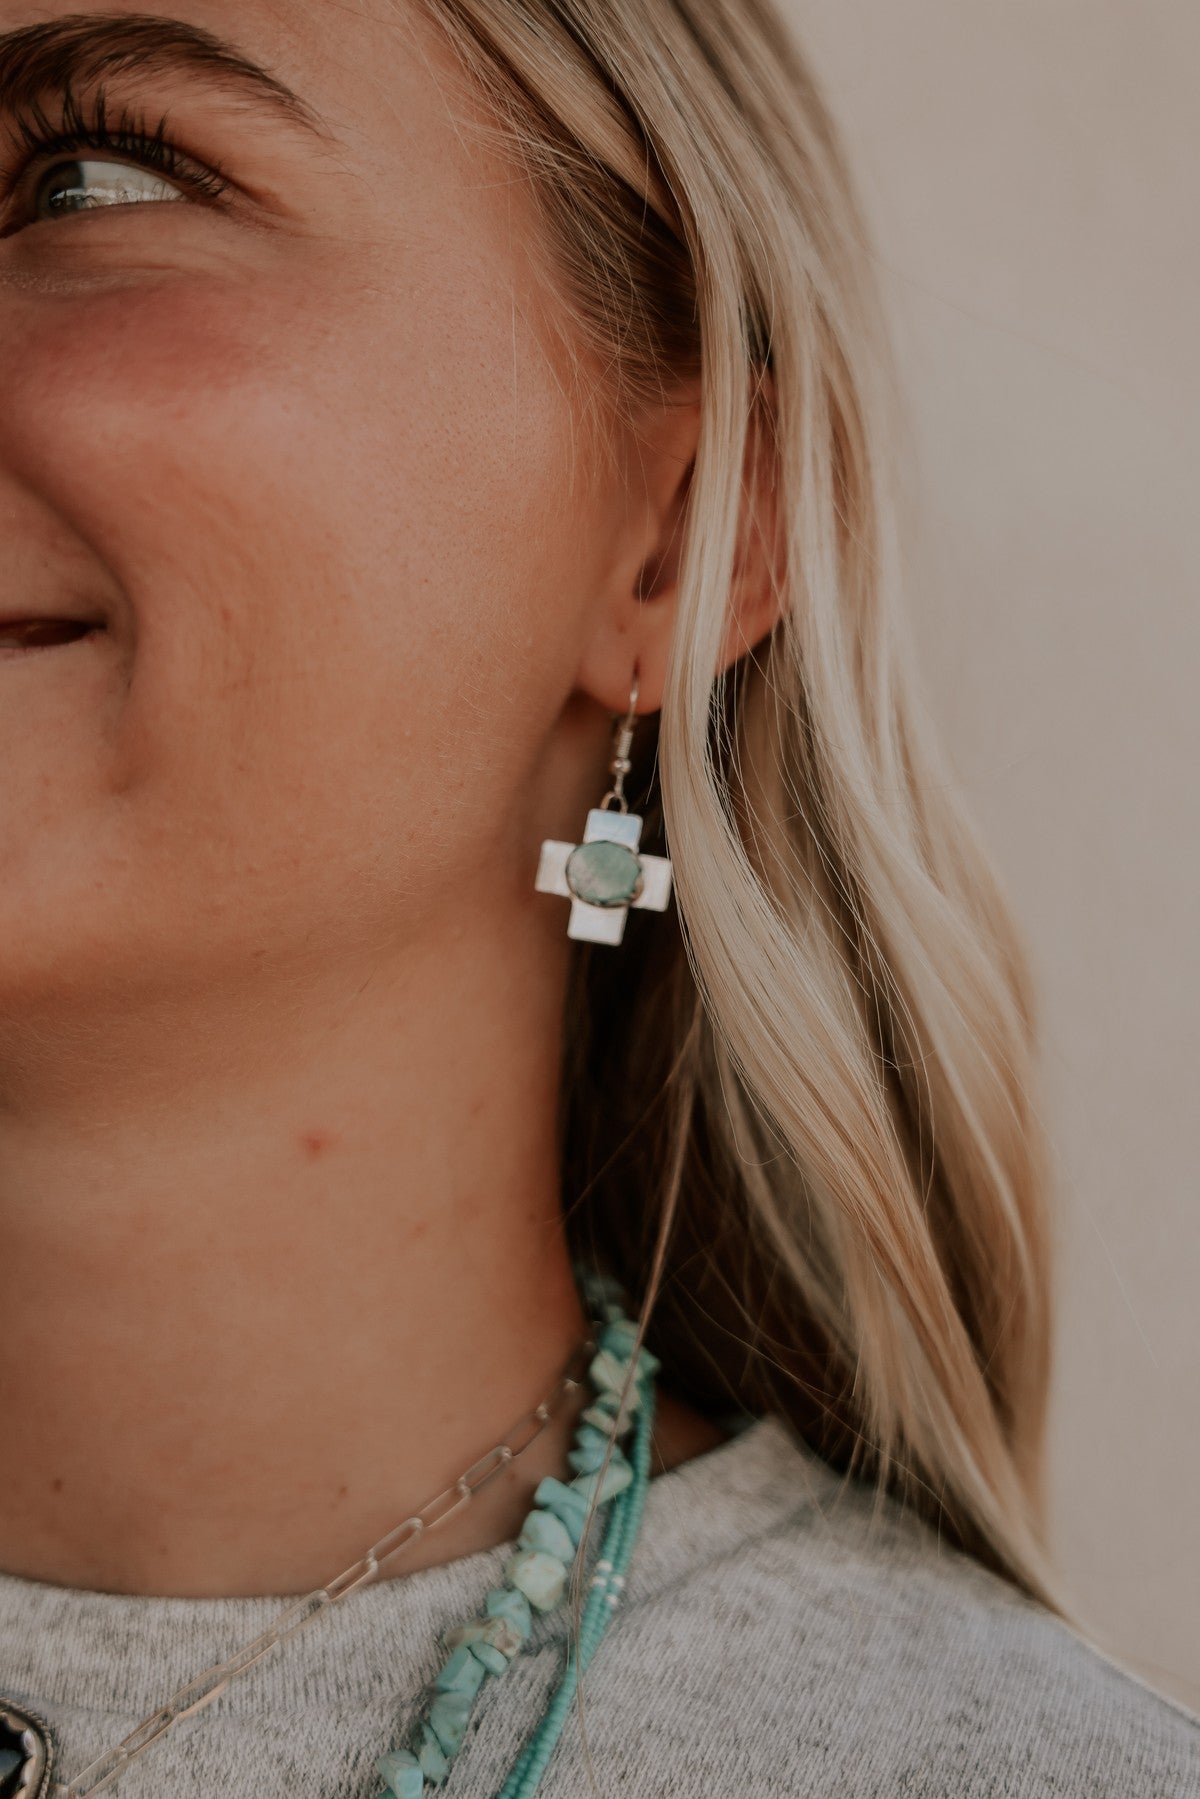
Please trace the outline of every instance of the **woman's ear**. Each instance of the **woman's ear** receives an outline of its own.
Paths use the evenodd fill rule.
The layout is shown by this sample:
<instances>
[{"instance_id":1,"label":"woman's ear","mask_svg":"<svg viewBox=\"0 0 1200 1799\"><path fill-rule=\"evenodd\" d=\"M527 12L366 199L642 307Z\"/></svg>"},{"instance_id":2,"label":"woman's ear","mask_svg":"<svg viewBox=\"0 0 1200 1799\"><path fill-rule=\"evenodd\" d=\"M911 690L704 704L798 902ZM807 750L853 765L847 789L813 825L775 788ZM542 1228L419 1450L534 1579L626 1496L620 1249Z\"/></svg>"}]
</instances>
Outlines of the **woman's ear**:
<instances>
[{"instance_id":1,"label":"woman's ear","mask_svg":"<svg viewBox=\"0 0 1200 1799\"><path fill-rule=\"evenodd\" d=\"M698 383L658 408L633 438L625 469L622 534L579 671L577 685L613 713L627 710L634 663L638 670L638 713L652 713L661 706L668 655L677 619L684 529L690 500L701 416ZM764 638L777 622L783 588L776 493L772 395L769 383L762 384L751 419L742 470L742 504L726 628L713 678Z\"/></svg>"}]
</instances>

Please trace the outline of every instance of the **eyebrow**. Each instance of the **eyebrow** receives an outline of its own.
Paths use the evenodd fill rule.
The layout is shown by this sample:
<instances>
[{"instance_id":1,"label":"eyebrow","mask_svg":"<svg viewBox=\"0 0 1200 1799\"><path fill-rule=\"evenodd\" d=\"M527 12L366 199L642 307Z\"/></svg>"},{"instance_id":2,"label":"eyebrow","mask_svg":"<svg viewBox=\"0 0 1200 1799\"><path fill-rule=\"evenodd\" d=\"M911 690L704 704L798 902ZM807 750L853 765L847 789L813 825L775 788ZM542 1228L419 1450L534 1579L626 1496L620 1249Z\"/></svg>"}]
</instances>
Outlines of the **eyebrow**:
<instances>
[{"instance_id":1,"label":"eyebrow","mask_svg":"<svg viewBox=\"0 0 1200 1799\"><path fill-rule=\"evenodd\" d=\"M75 13L0 34L0 110L9 113L33 109L48 93L87 89L111 76L128 73L169 75L184 72L203 77L215 90L258 103L325 139L333 135L318 114L276 75L206 29L178 20L151 14L114 15Z\"/></svg>"}]
</instances>

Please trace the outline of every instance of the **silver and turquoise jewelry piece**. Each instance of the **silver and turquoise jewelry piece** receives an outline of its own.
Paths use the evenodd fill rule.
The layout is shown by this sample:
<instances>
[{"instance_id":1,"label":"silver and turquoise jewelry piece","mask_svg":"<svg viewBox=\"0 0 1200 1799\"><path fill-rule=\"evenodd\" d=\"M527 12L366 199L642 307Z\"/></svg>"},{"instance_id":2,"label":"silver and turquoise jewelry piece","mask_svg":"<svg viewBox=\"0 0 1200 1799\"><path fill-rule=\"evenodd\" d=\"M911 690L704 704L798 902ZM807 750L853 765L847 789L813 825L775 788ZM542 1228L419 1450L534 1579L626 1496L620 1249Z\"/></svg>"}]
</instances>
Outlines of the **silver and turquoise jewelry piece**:
<instances>
[{"instance_id":1,"label":"silver and turquoise jewelry piece","mask_svg":"<svg viewBox=\"0 0 1200 1799\"><path fill-rule=\"evenodd\" d=\"M0 1700L0 1799L41 1799L47 1788L53 1764L53 1743L48 1722L38 1714L7 1700Z\"/></svg>"},{"instance_id":2,"label":"silver and turquoise jewelry piece","mask_svg":"<svg viewBox=\"0 0 1200 1799\"><path fill-rule=\"evenodd\" d=\"M641 1521L649 1479L653 1414L653 1387L648 1377L644 1382L630 1458L634 1478L614 1503L601 1557L592 1578L578 1643L570 1645L563 1675L539 1727L528 1742L497 1799L531 1799L562 1732L577 1687L579 1674L591 1661L625 1586L626 1572Z\"/></svg>"},{"instance_id":3,"label":"silver and turquoise jewelry piece","mask_svg":"<svg viewBox=\"0 0 1200 1799\"><path fill-rule=\"evenodd\" d=\"M589 810L581 844L573 844L557 840L543 841L534 888L572 899L567 935L574 939L614 945L622 941L629 906L665 911L671 895L672 871L670 859L638 852L643 818L629 812L623 782L632 765L629 756L635 727L638 686L635 670L628 714L615 722L614 752L609 766L614 782L599 804Z\"/></svg>"},{"instance_id":4,"label":"silver and turquoise jewelry piece","mask_svg":"<svg viewBox=\"0 0 1200 1799\"><path fill-rule=\"evenodd\" d=\"M504 1574L504 1584L486 1594L484 1614L452 1629L442 1639L450 1655L433 1682L431 1703L411 1746L386 1752L375 1764L385 1783L374 1799L419 1799L448 1779L453 1758L462 1745L474 1703L487 1679L501 1677L529 1638L534 1610L546 1613L563 1603L590 1502L610 1507L601 1556L593 1573L577 1642L569 1645L564 1671L544 1717L511 1771L497 1799L530 1799L560 1737L581 1672L592 1658L617 1605L641 1519L648 1484L654 1404L653 1377L661 1364L642 1348L630 1373L637 1328L618 1304L619 1287L605 1277L579 1273L585 1294L603 1320L588 1373L596 1398L582 1414L567 1461L577 1472L568 1484L547 1476L541 1481ZM628 1460L617 1443L637 1423Z\"/></svg>"},{"instance_id":5,"label":"silver and turquoise jewelry piece","mask_svg":"<svg viewBox=\"0 0 1200 1799\"><path fill-rule=\"evenodd\" d=\"M0 1695L0 1799L83 1799L107 1789L142 1755L184 1719L195 1715L324 1612L376 1579L385 1563L469 1504L475 1492L529 1449L567 1395L579 1389L584 1363L596 1396L581 1416L568 1462L577 1473L568 1483L548 1477L539 1482L514 1555L505 1564L504 1583L487 1594L482 1615L446 1635L450 1656L434 1683L433 1699L415 1750L393 1750L376 1764L387 1783L379 1799L406 1798L443 1783L466 1729L473 1700L487 1678L501 1676L530 1634L534 1611L549 1611L562 1602L592 1496L598 1509L611 1504L601 1556L594 1571L578 1643L569 1647L563 1677L537 1731L527 1744L504 1787L504 1799L529 1799L561 1733L581 1668L590 1660L619 1599L648 1484L657 1359L641 1348L631 1372L637 1328L622 1312L618 1285L577 1265L574 1273L596 1321L549 1396L515 1424L505 1441L482 1457L456 1481L395 1527L330 1583L286 1607L261 1634L225 1660L200 1672L126 1736L70 1780L51 1780L56 1748L48 1721L22 1703ZM635 1423L633 1448L627 1460L616 1442Z\"/></svg>"},{"instance_id":6,"label":"silver and turquoise jewelry piece","mask_svg":"<svg viewBox=\"0 0 1200 1799\"><path fill-rule=\"evenodd\" d=\"M564 1399L580 1387L585 1368L601 1348L594 1328L576 1349L551 1393L511 1428L505 1441L486 1453L449 1486L385 1534L355 1562L327 1584L285 1607L265 1630L226 1659L198 1673L122 1739L68 1781L50 1779L55 1746L48 1723L19 1701L0 1694L0 1799L88 1799L108 1788L140 1757L184 1720L204 1710L236 1680L282 1649L286 1642L352 1593L375 1581L384 1566L419 1538L440 1527L470 1503L475 1493L525 1452L550 1422Z\"/></svg>"}]
</instances>

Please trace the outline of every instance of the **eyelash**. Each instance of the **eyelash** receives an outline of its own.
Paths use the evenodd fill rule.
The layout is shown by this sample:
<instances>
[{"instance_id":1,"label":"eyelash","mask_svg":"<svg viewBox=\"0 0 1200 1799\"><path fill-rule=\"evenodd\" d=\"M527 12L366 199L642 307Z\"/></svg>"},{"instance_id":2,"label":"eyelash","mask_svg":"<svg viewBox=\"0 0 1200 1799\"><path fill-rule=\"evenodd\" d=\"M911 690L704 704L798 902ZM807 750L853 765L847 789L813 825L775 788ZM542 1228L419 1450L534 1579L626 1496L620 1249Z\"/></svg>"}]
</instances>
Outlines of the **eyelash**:
<instances>
[{"instance_id":1,"label":"eyelash","mask_svg":"<svg viewBox=\"0 0 1200 1799\"><path fill-rule=\"evenodd\" d=\"M110 120L105 92L99 87L84 110L69 89L63 95L57 124L37 106L12 118L9 130L23 153L20 167L4 176L4 195L8 199L36 162L86 149L106 153L151 169L195 197L216 203L231 185L219 167L200 164L180 151L165 134L166 115L151 133L143 118L120 106ZM8 235L10 225L0 235Z\"/></svg>"}]
</instances>

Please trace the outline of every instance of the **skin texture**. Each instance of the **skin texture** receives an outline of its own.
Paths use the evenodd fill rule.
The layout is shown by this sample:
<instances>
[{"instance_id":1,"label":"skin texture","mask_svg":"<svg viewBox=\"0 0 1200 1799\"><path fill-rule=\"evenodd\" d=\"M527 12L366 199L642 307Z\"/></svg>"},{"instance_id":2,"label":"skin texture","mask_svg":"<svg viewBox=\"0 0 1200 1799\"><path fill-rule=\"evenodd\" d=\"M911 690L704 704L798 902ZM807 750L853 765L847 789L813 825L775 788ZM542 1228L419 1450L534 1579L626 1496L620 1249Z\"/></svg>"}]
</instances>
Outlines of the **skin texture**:
<instances>
[{"instance_id":1,"label":"skin texture","mask_svg":"<svg viewBox=\"0 0 1200 1799\"><path fill-rule=\"evenodd\" d=\"M554 1127L568 908L532 888L540 840L575 836L605 787L612 713L624 709L636 658L644 713L659 706L676 596L669 547L699 423L695 395L685 393L598 452L593 372L565 356L533 204L513 172L462 129L436 75L443 52L428 27L350 4L330 34L317 7L191 0L172 15L216 31L280 73L328 122L327 143L185 77L112 80L196 159L217 158L237 188L226 211L198 202L113 205L12 229L14 156L7 153L0 272L0 614L101 612L108 628L95 640L0 660L0 1238L4 1243L0 1408L13 1457L0 1496L0 1566L32 1578L117 1591L186 1595L301 1592L326 1580L486 1450L549 1389L583 1329L561 1234ZM567 1411L518 1465L392 1571L439 1561L514 1535L540 1473L560 1470L573 1419ZM712 1446L718 1433L666 1397L658 1467ZM737 599L740 648L769 628L766 599L749 576ZM82 9L0 0L0 32Z\"/></svg>"}]
</instances>

